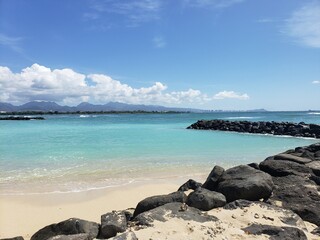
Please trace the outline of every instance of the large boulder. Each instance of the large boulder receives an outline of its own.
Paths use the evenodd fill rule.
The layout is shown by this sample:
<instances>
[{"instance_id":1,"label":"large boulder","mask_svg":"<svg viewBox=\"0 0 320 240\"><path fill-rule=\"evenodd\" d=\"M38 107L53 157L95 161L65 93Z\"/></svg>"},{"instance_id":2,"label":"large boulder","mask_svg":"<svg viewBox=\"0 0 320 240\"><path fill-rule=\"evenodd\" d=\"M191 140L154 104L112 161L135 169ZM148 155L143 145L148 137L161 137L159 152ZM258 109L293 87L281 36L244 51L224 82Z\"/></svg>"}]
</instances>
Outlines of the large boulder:
<instances>
[{"instance_id":1,"label":"large boulder","mask_svg":"<svg viewBox=\"0 0 320 240\"><path fill-rule=\"evenodd\" d=\"M117 233L125 232L127 227L127 221L126 216L124 211L112 211L101 216L101 226L99 235L98 239L105 239L113 237L117 235Z\"/></svg>"},{"instance_id":2,"label":"large boulder","mask_svg":"<svg viewBox=\"0 0 320 240\"><path fill-rule=\"evenodd\" d=\"M242 229L243 230L244 230L246 234L254 235L258 235L257 238L258 240L260 234L261 235L269 235L271 240L307 240L307 237L303 231L297 228L293 227L277 226L267 225L263 225L254 223L247 227Z\"/></svg>"},{"instance_id":3,"label":"large boulder","mask_svg":"<svg viewBox=\"0 0 320 240\"><path fill-rule=\"evenodd\" d=\"M222 193L226 198L228 203L238 199L244 199L253 201L261 199L266 199L270 197L273 188L273 184L272 177L268 174L261 171L253 168L246 165L241 165L229 169L225 171L222 175L219 180L217 191Z\"/></svg>"},{"instance_id":4,"label":"large boulder","mask_svg":"<svg viewBox=\"0 0 320 240\"><path fill-rule=\"evenodd\" d=\"M305 152L300 155L303 155L307 157L301 157L290 154L283 153L281 154L275 155L274 158L276 160L285 160L294 162L302 164L304 164L308 163L312 161L312 159L310 159L311 155L309 155Z\"/></svg>"},{"instance_id":5,"label":"large boulder","mask_svg":"<svg viewBox=\"0 0 320 240\"><path fill-rule=\"evenodd\" d=\"M141 213L150 210L168 203L177 202L183 203L185 202L187 197L185 193L181 191L177 191L170 194L164 195L160 195L149 197L139 202L138 205L137 205L133 215L134 218Z\"/></svg>"},{"instance_id":6,"label":"large boulder","mask_svg":"<svg viewBox=\"0 0 320 240\"><path fill-rule=\"evenodd\" d=\"M273 177L275 185L273 193L268 202L274 205L280 206L284 208L289 209L296 213L304 220L315 224L320 227L320 194L314 181L309 180L303 177L294 175L290 175L283 177Z\"/></svg>"},{"instance_id":7,"label":"large boulder","mask_svg":"<svg viewBox=\"0 0 320 240\"><path fill-rule=\"evenodd\" d=\"M187 205L191 206L204 211L208 211L214 208L221 207L225 205L226 203L226 199L224 195L220 193L200 188L193 192L188 195L187 201Z\"/></svg>"},{"instance_id":8,"label":"large boulder","mask_svg":"<svg viewBox=\"0 0 320 240\"><path fill-rule=\"evenodd\" d=\"M292 175L307 176L313 174L312 170L307 166L292 161L284 160L276 160L268 159L261 162L259 166L261 170L275 177L279 177L283 176Z\"/></svg>"},{"instance_id":9,"label":"large boulder","mask_svg":"<svg viewBox=\"0 0 320 240\"><path fill-rule=\"evenodd\" d=\"M194 221L204 223L202 222L215 221L219 221L216 217L208 215L197 209L192 207L188 207L183 203L174 202L170 203L164 205L142 213L137 216L134 220L137 225L149 226L153 226L153 222L156 221L165 222L173 218L179 218L188 221Z\"/></svg>"},{"instance_id":10,"label":"large boulder","mask_svg":"<svg viewBox=\"0 0 320 240\"><path fill-rule=\"evenodd\" d=\"M225 171L224 168L220 167L221 166L216 165L212 170L207 178L205 182L201 187L212 191L216 190L218 183L218 182L220 178L224 172Z\"/></svg>"},{"instance_id":11,"label":"large boulder","mask_svg":"<svg viewBox=\"0 0 320 240\"><path fill-rule=\"evenodd\" d=\"M67 220L60 222L56 224L52 224L41 229L34 234L31 238L31 240L46 240L59 235L72 235L77 234L84 233L88 234L90 240L96 238L99 232L99 224L97 223L84 220L76 218L72 218Z\"/></svg>"}]
</instances>

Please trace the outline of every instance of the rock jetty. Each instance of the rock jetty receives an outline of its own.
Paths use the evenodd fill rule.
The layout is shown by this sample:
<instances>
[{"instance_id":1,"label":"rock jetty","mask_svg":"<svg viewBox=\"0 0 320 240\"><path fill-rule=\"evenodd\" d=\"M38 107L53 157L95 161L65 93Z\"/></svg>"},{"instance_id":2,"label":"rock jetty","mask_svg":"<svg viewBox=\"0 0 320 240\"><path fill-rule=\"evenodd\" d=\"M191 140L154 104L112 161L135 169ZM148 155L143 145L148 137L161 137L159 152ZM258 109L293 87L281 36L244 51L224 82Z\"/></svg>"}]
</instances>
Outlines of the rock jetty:
<instances>
[{"instance_id":1,"label":"rock jetty","mask_svg":"<svg viewBox=\"0 0 320 240\"><path fill-rule=\"evenodd\" d=\"M45 118L41 117L35 117L19 116L11 116L7 117L0 117L0 120L45 120Z\"/></svg>"},{"instance_id":2,"label":"rock jetty","mask_svg":"<svg viewBox=\"0 0 320 240\"><path fill-rule=\"evenodd\" d=\"M186 128L188 129L205 130L213 130L228 131L244 133L264 134L281 135L285 135L299 137L320 138L320 125L314 124L307 124L303 122L297 123L288 122L260 121L256 122L246 121L239 121L217 120L200 120Z\"/></svg>"},{"instance_id":3,"label":"rock jetty","mask_svg":"<svg viewBox=\"0 0 320 240\"><path fill-rule=\"evenodd\" d=\"M164 195L152 196L140 201L134 209L121 210L102 214L101 223L97 223L76 218L68 219L42 228L32 236L30 240L76 240L106 239L121 240L154 239L270 239L277 240L290 239L295 240L320 239L320 142L304 147L298 147L276 155L268 157L260 163L236 166L226 170L220 166L214 166L212 170L203 184L191 179L179 187L176 192ZM23 240L22 236L10 239Z\"/></svg>"}]
</instances>

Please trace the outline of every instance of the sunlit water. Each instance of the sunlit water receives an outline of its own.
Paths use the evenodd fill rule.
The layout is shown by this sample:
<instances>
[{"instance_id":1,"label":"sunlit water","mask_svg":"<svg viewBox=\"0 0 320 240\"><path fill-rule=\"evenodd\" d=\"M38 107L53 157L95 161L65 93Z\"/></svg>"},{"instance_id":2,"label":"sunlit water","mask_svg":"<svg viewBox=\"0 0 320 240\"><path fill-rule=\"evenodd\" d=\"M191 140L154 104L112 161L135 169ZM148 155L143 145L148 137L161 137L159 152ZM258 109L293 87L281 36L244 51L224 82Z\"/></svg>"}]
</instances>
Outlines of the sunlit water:
<instances>
[{"instance_id":1,"label":"sunlit water","mask_svg":"<svg viewBox=\"0 0 320 240\"><path fill-rule=\"evenodd\" d=\"M314 123L320 123L320 113L300 112L270 112L254 113L235 112L231 113L185 114L123 114L101 115L69 115L45 116L46 121L0 121L0 194L13 194L80 191L91 189L110 187L127 184L133 181L150 181L154 179L183 177L185 178L208 174L213 166L217 164L227 168L239 164L262 161L268 156L299 146L307 145L317 142L316 140L290 137L281 137L214 131L187 130L186 127L200 119L213 119L263 121L282 121Z\"/></svg>"}]
</instances>

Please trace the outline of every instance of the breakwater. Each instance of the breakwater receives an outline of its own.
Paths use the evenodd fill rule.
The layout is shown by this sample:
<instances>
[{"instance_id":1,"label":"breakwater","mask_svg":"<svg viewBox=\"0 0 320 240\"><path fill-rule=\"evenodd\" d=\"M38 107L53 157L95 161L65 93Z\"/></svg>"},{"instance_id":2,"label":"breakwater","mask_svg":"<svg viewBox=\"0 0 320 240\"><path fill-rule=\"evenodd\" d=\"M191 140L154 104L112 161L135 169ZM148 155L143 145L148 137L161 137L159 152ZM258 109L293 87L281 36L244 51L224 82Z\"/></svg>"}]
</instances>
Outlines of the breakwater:
<instances>
[{"instance_id":1,"label":"breakwater","mask_svg":"<svg viewBox=\"0 0 320 240\"><path fill-rule=\"evenodd\" d=\"M250 133L261 134L284 135L293 136L297 137L320 138L320 125L314 124L307 124L303 122L298 123L288 122L261 121L257 122L243 121L237 121L215 120L200 120L186 128L188 129L209 130L231 131L234 132Z\"/></svg>"}]
</instances>

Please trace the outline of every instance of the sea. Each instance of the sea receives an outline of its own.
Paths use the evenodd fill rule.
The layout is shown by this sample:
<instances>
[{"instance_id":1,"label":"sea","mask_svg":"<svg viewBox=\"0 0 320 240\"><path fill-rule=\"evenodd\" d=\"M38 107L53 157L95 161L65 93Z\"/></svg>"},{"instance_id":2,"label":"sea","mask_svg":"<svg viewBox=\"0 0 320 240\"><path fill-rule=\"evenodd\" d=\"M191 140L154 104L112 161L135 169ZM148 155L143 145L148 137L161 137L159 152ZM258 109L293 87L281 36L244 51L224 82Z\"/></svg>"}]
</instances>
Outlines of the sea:
<instances>
[{"instance_id":1,"label":"sea","mask_svg":"<svg viewBox=\"0 0 320 240\"><path fill-rule=\"evenodd\" d=\"M198 120L205 119L220 119L234 121L242 120L253 121L277 121L315 123L320 125L320 112L213 112L209 113L121 114L82 115L78 114L68 115L45 115L46 120L40 121L0 121L0 195L12 195L75 192L122 186L136 182L147 182L151 183L163 179L202 179L217 165L227 168L237 165L263 161L266 157L300 146L312 144L320 141L314 139L229 132L185 129L190 125Z\"/></svg>"}]
</instances>

